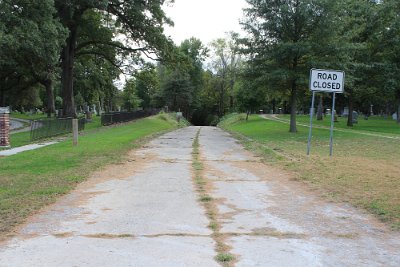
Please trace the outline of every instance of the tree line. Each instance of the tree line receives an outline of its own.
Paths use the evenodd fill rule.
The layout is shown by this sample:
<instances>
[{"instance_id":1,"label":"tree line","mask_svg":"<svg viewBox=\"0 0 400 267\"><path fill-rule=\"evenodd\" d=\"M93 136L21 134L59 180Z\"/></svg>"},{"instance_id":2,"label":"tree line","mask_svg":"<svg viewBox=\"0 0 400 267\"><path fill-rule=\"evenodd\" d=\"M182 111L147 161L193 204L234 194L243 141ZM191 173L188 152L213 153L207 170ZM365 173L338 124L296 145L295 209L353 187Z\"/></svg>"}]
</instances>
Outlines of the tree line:
<instances>
[{"instance_id":1,"label":"tree line","mask_svg":"<svg viewBox=\"0 0 400 267\"><path fill-rule=\"evenodd\" d=\"M172 111L180 111L196 124L215 124L228 112L236 111L255 112L260 110L291 113L290 132L296 132L296 115L300 112L308 113L311 95L308 89L309 69L314 68L343 70L346 74L345 93L339 96L338 108L349 107L348 125L352 125L352 110L358 110L369 116L370 112L390 114L400 111L399 63L400 3L395 0L380 1L376 0L248 0L241 23L246 34L230 33L208 45L193 37L175 45L164 33L164 25L174 25L161 8L170 1L151 0L147 1L91 0L48 0L38 1L16 0L0 0L0 106L11 105L16 108L44 106L49 115L54 114L56 108L61 109L63 117L74 117L79 107L96 105L97 110L113 111L119 107L125 110L141 108L165 108ZM124 73L128 78L122 90L118 90L114 82ZM320 95L319 107L330 100L328 95Z\"/></svg>"}]
</instances>

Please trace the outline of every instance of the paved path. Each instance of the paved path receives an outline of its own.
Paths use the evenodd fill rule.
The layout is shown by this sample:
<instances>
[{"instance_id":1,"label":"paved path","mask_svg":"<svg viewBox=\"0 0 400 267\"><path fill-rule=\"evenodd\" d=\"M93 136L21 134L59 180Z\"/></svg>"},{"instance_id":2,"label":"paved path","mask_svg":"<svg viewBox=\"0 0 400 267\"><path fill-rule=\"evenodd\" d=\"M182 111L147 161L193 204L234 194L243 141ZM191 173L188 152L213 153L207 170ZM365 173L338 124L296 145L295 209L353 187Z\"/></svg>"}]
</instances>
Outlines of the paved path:
<instances>
[{"instance_id":1,"label":"paved path","mask_svg":"<svg viewBox=\"0 0 400 267\"><path fill-rule=\"evenodd\" d=\"M35 144L31 144L14 148L9 149L5 150L0 150L0 157L3 156L9 156L13 155L26 151L38 149L47 146L52 145L57 143L59 143L55 141L53 142L46 142Z\"/></svg>"},{"instance_id":2,"label":"paved path","mask_svg":"<svg viewBox=\"0 0 400 267\"><path fill-rule=\"evenodd\" d=\"M204 266L220 266L214 259L217 253L215 236L210 229L206 209L201 203L193 180L192 157L192 144L199 130L200 156L204 166L202 176L207 182L207 189L216 207L217 231L231 254L236 256L235 266L397 266L400 261L400 235L390 232L373 218L345 205L327 203L308 191L299 183L291 181L287 176L261 163L258 159L247 152L232 138L220 129L209 127L189 127L159 137L141 149L131 153L126 163L105 168L71 193L33 218L18 230L13 238L0 244L0 266Z\"/></svg>"},{"instance_id":3,"label":"paved path","mask_svg":"<svg viewBox=\"0 0 400 267\"><path fill-rule=\"evenodd\" d=\"M11 133L15 133L24 132L30 131L30 125L31 121L29 120L14 118L10 118L10 127ZM29 125L25 127L24 127L25 125Z\"/></svg>"}]
</instances>

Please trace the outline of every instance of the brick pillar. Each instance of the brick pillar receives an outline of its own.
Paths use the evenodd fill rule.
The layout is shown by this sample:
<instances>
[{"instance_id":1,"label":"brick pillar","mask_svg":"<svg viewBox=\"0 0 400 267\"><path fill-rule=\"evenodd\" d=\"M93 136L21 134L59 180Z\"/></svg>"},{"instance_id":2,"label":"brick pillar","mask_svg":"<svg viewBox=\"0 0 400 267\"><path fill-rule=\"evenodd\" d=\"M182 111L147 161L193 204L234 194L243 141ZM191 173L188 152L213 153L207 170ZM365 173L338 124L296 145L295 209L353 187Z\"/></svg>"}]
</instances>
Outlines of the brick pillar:
<instances>
[{"instance_id":1,"label":"brick pillar","mask_svg":"<svg viewBox=\"0 0 400 267\"><path fill-rule=\"evenodd\" d=\"M9 136L10 132L10 128L9 109L7 108L1 108L0 106L0 147L9 147L10 145L10 140Z\"/></svg>"}]
</instances>

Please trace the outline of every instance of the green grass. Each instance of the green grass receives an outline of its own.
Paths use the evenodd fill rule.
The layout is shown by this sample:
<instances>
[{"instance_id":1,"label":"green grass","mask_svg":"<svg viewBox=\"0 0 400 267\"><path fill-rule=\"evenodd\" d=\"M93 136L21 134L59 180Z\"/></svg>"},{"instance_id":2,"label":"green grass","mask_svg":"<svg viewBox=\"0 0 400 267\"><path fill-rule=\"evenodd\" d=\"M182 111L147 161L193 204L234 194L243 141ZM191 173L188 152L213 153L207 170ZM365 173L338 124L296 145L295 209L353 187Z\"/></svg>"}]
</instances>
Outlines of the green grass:
<instances>
[{"instance_id":1,"label":"green grass","mask_svg":"<svg viewBox=\"0 0 400 267\"><path fill-rule=\"evenodd\" d=\"M385 119L379 116L372 116L366 121L363 116L358 116L358 123L351 127L347 126L347 117L338 117L338 122L335 122L335 128L340 129L344 129L360 131L366 131L368 132L389 134L400 135L400 124L399 124L391 118ZM322 121L318 121L314 116L313 123L314 125L330 127L331 121L331 116L326 116ZM299 123L309 125L309 116L305 115L298 115L297 120ZM289 121L291 115L280 115L277 117Z\"/></svg>"},{"instance_id":2,"label":"green grass","mask_svg":"<svg viewBox=\"0 0 400 267\"><path fill-rule=\"evenodd\" d=\"M216 257L216 259L218 262L225 263L232 261L235 259L233 255L226 253L219 253Z\"/></svg>"},{"instance_id":3,"label":"green grass","mask_svg":"<svg viewBox=\"0 0 400 267\"><path fill-rule=\"evenodd\" d=\"M78 183L84 180L94 171L107 164L118 162L125 156L127 152L138 146L137 140L161 132L177 128L177 124L170 120L165 120L158 117L152 117L119 126L105 127L100 129L92 130L85 135L79 136L79 143L78 147L73 147L70 139L54 145L35 150L29 151L12 156L0 158L0 232L9 231L14 226L20 223L28 216L43 206L52 202L60 195L67 193Z\"/></svg>"},{"instance_id":4,"label":"green grass","mask_svg":"<svg viewBox=\"0 0 400 267\"><path fill-rule=\"evenodd\" d=\"M32 120L45 119L47 118L47 114L38 114L20 113L13 112L9 115L13 118L16 118L28 120Z\"/></svg>"},{"instance_id":5,"label":"green grass","mask_svg":"<svg viewBox=\"0 0 400 267\"><path fill-rule=\"evenodd\" d=\"M30 132L28 131L29 132L25 132L15 133L11 134L10 137L11 148L19 147L33 143L38 143L46 141L47 140L38 140L31 142L30 137ZM101 122L101 117L94 116L92 122L88 123L86 123L85 128L86 129L80 133L82 134L86 134L98 129L102 127ZM58 139L60 137L58 136L54 138ZM51 139L53 138L48 138Z\"/></svg>"},{"instance_id":6,"label":"green grass","mask_svg":"<svg viewBox=\"0 0 400 267\"><path fill-rule=\"evenodd\" d=\"M400 222L400 182L399 177L400 167L398 163L400 158L399 139L393 139L362 134L366 131L373 132L383 132L400 138L400 134L394 134L397 126L393 120L389 126L387 121L379 119L371 119L360 123L361 132L356 129L345 131L334 131L334 137L333 158L329 157L329 130L313 128L312 148L310 157L306 155L308 135L308 127L298 126L298 134L289 133L289 125L284 123L265 119L258 116L251 116L249 121L237 120L230 124L225 124L224 128L239 135L246 147L262 155L268 163L277 165L296 174L297 179L305 182L315 189L319 190L321 194L333 200L349 202L356 206L365 208L372 213L395 228Z\"/></svg>"}]
</instances>

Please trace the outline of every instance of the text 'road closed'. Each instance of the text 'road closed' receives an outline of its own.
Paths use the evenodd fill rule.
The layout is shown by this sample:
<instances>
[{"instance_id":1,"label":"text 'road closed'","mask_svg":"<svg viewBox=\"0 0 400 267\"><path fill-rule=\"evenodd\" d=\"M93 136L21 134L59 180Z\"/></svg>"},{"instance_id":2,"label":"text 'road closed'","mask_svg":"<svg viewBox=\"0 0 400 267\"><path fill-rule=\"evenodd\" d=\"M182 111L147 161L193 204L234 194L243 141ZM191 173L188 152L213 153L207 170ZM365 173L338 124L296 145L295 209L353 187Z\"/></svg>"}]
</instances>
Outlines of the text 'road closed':
<instances>
[{"instance_id":1,"label":"text 'road closed'","mask_svg":"<svg viewBox=\"0 0 400 267\"><path fill-rule=\"evenodd\" d=\"M310 90L313 91L330 92L343 93L344 89L344 72L339 71L323 70L313 69L311 70L310 81Z\"/></svg>"}]
</instances>

